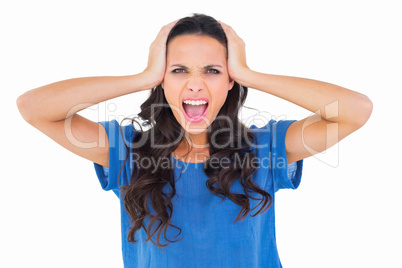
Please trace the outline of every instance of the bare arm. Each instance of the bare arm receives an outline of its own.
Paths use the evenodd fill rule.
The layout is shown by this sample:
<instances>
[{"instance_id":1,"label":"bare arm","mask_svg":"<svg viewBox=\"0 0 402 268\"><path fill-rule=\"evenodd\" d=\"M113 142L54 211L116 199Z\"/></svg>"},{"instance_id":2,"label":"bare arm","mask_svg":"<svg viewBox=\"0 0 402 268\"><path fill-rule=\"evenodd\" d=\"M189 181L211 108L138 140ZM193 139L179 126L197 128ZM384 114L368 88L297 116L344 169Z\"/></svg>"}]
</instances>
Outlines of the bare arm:
<instances>
[{"instance_id":1,"label":"bare arm","mask_svg":"<svg viewBox=\"0 0 402 268\"><path fill-rule=\"evenodd\" d=\"M75 113L100 102L131 93L153 88L161 83L164 76L166 61L166 40L169 32L176 22L163 26L150 48L147 68L141 73L135 75L75 78L54 83L31 90L18 97L17 106L23 118L30 124L70 151L89 160L104 166L109 167L109 149L106 131L101 124L89 120Z\"/></svg>"},{"instance_id":2,"label":"bare arm","mask_svg":"<svg viewBox=\"0 0 402 268\"><path fill-rule=\"evenodd\" d=\"M322 118L331 122L346 123L360 127L366 123L371 113L371 108L372 104L369 98L361 93L332 84L316 80L310 79L286 76L266 74L248 70L243 73L248 80L242 81L243 85L260 90L267 93L271 94L291 102L315 113L319 113Z\"/></svg>"},{"instance_id":3,"label":"bare arm","mask_svg":"<svg viewBox=\"0 0 402 268\"><path fill-rule=\"evenodd\" d=\"M252 70L246 65L245 48L245 43L235 32L231 27L221 22L221 24L228 38L228 43L229 57L228 62L229 74L240 84L244 86L254 88L273 95L291 102L304 108L314 113L313 115L293 123L289 127L286 134L285 141L288 164L308 157L323 151L331 147L347 136L363 126L369 118L372 112L373 104L368 97L360 93L333 84L309 79L260 73Z\"/></svg>"},{"instance_id":4,"label":"bare arm","mask_svg":"<svg viewBox=\"0 0 402 268\"><path fill-rule=\"evenodd\" d=\"M286 134L285 142L286 146L288 164L303 159L328 149L349 135L363 126L369 118L372 112L373 104L367 96L352 90L328 83L310 79L266 74L250 71L248 72L243 72L248 74L247 81L244 81L244 85L251 87L276 96L289 101L315 113L315 114L291 124Z\"/></svg>"},{"instance_id":5,"label":"bare arm","mask_svg":"<svg viewBox=\"0 0 402 268\"><path fill-rule=\"evenodd\" d=\"M95 104L120 96L148 89L150 89L153 85L151 81L143 72L139 74L128 76L102 77L93 77L75 78L54 83L31 90L20 96L17 100L17 104L21 114L26 121L33 124L38 121L50 121L54 122L66 119L77 112Z\"/></svg>"},{"instance_id":6,"label":"bare arm","mask_svg":"<svg viewBox=\"0 0 402 268\"><path fill-rule=\"evenodd\" d=\"M141 73L137 75L116 77L97 77L77 78L58 82L35 89L29 91L18 97L17 104L19 110L23 118L30 124L45 134L63 147L80 156L104 166L108 168L109 158L109 149L106 131L100 124L89 120L75 113L76 112L103 101L126 94L148 89L151 85L148 81L145 75Z\"/></svg>"}]
</instances>

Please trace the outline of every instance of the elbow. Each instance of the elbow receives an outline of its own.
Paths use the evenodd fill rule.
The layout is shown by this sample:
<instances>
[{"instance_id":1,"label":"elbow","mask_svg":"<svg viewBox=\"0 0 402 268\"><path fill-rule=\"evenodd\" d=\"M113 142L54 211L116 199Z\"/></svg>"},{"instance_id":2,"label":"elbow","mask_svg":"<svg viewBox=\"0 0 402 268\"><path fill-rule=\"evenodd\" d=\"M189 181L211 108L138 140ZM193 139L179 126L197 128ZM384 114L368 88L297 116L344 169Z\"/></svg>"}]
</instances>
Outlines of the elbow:
<instances>
[{"instance_id":1,"label":"elbow","mask_svg":"<svg viewBox=\"0 0 402 268\"><path fill-rule=\"evenodd\" d=\"M16 104L19 111L24 120L29 123L32 124L34 120L34 115L32 107L34 106L32 103L32 97L28 92L19 96L16 101Z\"/></svg>"},{"instance_id":2,"label":"elbow","mask_svg":"<svg viewBox=\"0 0 402 268\"><path fill-rule=\"evenodd\" d=\"M373 109L373 103L368 97L364 95L362 100L359 103L359 108L357 116L357 125L359 128L366 124L370 117L372 113Z\"/></svg>"}]
</instances>

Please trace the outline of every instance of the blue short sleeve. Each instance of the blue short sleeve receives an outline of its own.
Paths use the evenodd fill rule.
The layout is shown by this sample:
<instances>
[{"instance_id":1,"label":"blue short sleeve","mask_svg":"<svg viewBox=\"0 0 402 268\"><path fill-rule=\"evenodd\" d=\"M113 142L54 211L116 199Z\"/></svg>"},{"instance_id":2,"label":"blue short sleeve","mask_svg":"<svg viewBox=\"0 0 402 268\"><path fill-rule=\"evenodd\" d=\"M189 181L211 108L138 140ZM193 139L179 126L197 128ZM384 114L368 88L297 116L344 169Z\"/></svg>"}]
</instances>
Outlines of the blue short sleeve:
<instances>
[{"instance_id":1,"label":"blue short sleeve","mask_svg":"<svg viewBox=\"0 0 402 268\"><path fill-rule=\"evenodd\" d=\"M121 127L115 119L111 121L99 122L105 129L108 137L109 149L109 167L107 168L96 163L94 163L95 170L100 183L103 190L112 190L118 195L119 188L123 183L125 176L125 165L128 151L126 146L129 142L128 140L124 141L122 140L127 138L127 131L128 127Z\"/></svg>"},{"instance_id":2,"label":"blue short sleeve","mask_svg":"<svg viewBox=\"0 0 402 268\"><path fill-rule=\"evenodd\" d=\"M295 120L281 120L277 122L273 121L271 127L271 161L275 192L281 189L297 189L300 183L302 174L303 164L303 159L293 163L287 164L287 159L285 143L285 139L288 128Z\"/></svg>"}]
</instances>

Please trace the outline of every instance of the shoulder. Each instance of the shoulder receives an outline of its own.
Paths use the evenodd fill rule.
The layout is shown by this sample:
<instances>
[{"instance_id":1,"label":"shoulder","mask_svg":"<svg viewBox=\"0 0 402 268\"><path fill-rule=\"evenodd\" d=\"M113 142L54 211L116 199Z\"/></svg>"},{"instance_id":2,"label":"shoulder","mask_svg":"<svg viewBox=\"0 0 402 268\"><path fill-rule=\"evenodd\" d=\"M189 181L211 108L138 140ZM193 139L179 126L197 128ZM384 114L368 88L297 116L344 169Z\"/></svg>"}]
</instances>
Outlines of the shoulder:
<instances>
[{"instance_id":1,"label":"shoulder","mask_svg":"<svg viewBox=\"0 0 402 268\"><path fill-rule=\"evenodd\" d=\"M284 137L285 137L287 131L290 125L297 120L281 120L277 121L273 119L272 118L269 122L260 127L259 127L255 125L254 124L249 127L250 131L255 135L257 139L257 143L263 143L270 142L272 138L273 139Z\"/></svg>"},{"instance_id":2,"label":"shoulder","mask_svg":"<svg viewBox=\"0 0 402 268\"><path fill-rule=\"evenodd\" d=\"M109 121L104 121L98 122L103 125L106 130L108 135L119 133L121 136L127 139L128 138L132 138L132 137L136 132L133 125L129 123L130 124L123 124L124 122L119 123L117 120L114 119Z\"/></svg>"}]
</instances>

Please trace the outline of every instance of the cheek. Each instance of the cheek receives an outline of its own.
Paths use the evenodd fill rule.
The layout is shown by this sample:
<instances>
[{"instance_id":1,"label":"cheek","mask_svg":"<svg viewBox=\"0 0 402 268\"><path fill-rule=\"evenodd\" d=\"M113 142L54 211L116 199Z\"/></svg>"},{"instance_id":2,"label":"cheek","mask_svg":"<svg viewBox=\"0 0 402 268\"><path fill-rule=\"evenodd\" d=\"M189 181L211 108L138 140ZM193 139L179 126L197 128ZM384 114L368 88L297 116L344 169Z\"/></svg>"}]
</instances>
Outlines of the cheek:
<instances>
[{"instance_id":1,"label":"cheek","mask_svg":"<svg viewBox=\"0 0 402 268\"><path fill-rule=\"evenodd\" d=\"M221 75L218 77L211 77L208 81L213 84L220 88L225 89L225 90L229 88L230 84L229 77L225 75Z\"/></svg>"},{"instance_id":2,"label":"cheek","mask_svg":"<svg viewBox=\"0 0 402 268\"><path fill-rule=\"evenodd\" d=\"M179 78L178 80L176 77L168 76L164 79L163 83L164 87L163 88L168 91L173 93L173 91L177 91L181 83Z\"/></svg>"},{"instance_id":3,"label":"cheek","mask_svg":"<svg viewBox=\"0 0 402 268\"><path fill-rule=\"evenodd\" d=\"M165 95L165 97L167 101L170 105L177 105L177 97L178 93L176 93L168 88L167 87L164 91Z\"/></svg>"},{"instance_id":4,"label":"cheek","mask_svg":"<svg viewBox=\"0 0 402 268\"><path fill-rule=\"evenodd\" d=\"M228 87L230 86L228 81L224 80L225 81L219 80L221 81L215 81L211 87L212 89L213 87L214 91L218 93L218 95L223 96L221 97L225 99L228 92L230 88Z\"/></svg>"},{"instance_id":5,"label":"cheek","mask_svg":"<svg viewBox=\"0 0 402 268\"><path fill-rule=\"evenodd\" d=\"M165 91L165 95L168 95L173 96L176 94L176 98L178 96L177 94L180 94L180 92L185 84L183 80L183 79L174 78L168 77L170 78L165 78L165 80L163 82L163 86L162 86Z\"/></svg>"},{"instance_id":6,"label":"cheek","mask_svg":"<svg viewBox=\"0 0 402 268\"><path fill-rule=\"evenodd\" d=\"M213 94L214 102L215 103L214 108L215 112L217 112L221 109L225 102L227 98L228 93L227 86L227 84L225 88L225 85L222 85L222 87L218 89L214 92L211 94Z\"/></svg>"}]
</instances>

